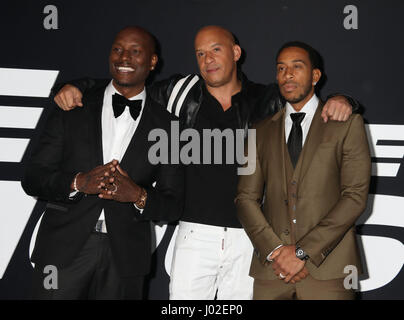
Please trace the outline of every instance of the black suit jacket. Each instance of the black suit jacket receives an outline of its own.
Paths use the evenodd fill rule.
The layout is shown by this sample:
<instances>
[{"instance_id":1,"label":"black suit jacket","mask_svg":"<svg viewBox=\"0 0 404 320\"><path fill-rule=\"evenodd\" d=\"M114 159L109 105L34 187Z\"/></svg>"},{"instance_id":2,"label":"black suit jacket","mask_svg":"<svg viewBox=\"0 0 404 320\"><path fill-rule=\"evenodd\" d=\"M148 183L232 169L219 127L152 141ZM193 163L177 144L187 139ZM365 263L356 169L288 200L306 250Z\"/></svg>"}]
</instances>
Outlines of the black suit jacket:
<instances>
[{"instance_id":1,"label":"black suit jacket","mask_svg":"<svg viewBox=\"0 0 404 320\"><path fill-rule=\"evenodd\" d=\"M132 180L147 190L148 195L145 209L141 215L132 203L120 203L115 201L101 199L96 195L80 195L74 200L69 199L70 185L77 172L86 172L103 163L101 116L105 86L88 91L83 99L84 108L77 108L70 112L64 112L54 106L41 137L27 166L22 185L27 194L47 200L48 204L39 229L32 260L40 266L52 264L59 268L68 267L85 243L93 229L103 208L113 256L121 276L143 275L149 272L151 256L151 229L149 220L173 221L178 219L182 212L183 196L183 171L180 165L152 165L148 160L149 147L155 142L148 142L149 130L162 127L168 133L173 116L148 96L146 100L144 110L137 128L121 162L122 168L127 171Z\"/></svg>"}]
</instances>

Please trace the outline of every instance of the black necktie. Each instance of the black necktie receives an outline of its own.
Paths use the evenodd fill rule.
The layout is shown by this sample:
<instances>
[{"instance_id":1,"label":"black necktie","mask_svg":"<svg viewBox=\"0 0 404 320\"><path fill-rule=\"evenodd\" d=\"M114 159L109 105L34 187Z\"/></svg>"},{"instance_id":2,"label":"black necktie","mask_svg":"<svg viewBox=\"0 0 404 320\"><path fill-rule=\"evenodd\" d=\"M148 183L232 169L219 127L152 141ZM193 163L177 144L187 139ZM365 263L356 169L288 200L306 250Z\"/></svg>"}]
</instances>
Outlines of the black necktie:
<instances>
[{"instance_id":1,"label":"black necktie","mask_svg":"<svg viewBox=\"0 0 404 320\"><path fill-rule=\"evenodd\" d=\"M115 93L112 98L112 102L114 114L115 118L118 118L124 111L127 105L130 109L130 114L135 121L138 117L140 113L142 104L142 100L130 100L121 95Z\"/></svg>"},{"instance_id":2,"label":"black necktie","mask_svg":"<svg viewBox=\"0 0 404 320\"><path fill-rule=\"evenodd\" d=\"M302 139L303 135L302 132L301 123L305 116L305 113L300 112L302 113L291 113L290 116L293 122L292 128L287 142L289 153L293 166L294 167L295 167L298 161L299 156L302 149Z\"/></svg>"}]
</instances>

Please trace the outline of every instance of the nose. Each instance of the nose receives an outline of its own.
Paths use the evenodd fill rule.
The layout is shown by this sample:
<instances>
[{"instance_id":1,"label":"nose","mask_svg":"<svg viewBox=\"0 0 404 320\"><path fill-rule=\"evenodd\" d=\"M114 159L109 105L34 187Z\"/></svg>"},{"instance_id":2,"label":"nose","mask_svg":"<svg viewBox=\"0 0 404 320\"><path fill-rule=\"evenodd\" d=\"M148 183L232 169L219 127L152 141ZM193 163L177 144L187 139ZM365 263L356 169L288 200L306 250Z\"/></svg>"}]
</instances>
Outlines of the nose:
<instances>
[{"instance_id":1,"label":"nose","mask_svg":"<svg viewBox=\"0 0 404 320\"><path fill-rule=\"evenodd\" d=\"M294 77L293 70L292 68L286 68L285 73L285 78L288 80L293 78Z\"/></svg>"},{"instance_id":2,"label":"nose","mask_svg":"<svg viewBox=\"0 0 404 320\"><path fill-rule=\"evenodd\" d=\"M129 50L123 50L121 55L120 58L123 61L129 61L131 59L130 52Z\"/></svg>"},{"instance_id":3,"label":"nose","mask_svg":"<svg viewBox=\"0 0 404 320\"><path fill-rule=\"evenodd\" d=\"M214 58L212 54L213 53L207 52L205 56L205 64L208 64L214 61Z\"/></svg>"}]
</instances>

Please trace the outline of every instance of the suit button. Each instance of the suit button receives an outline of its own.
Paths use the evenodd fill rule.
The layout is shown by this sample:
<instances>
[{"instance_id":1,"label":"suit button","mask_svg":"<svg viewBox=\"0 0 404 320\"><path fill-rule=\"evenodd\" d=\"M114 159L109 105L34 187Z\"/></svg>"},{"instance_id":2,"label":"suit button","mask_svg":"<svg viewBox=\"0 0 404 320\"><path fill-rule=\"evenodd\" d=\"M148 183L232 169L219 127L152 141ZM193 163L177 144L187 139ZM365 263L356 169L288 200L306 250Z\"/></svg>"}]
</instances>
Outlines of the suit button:
<instances>
[{"instance_id":1,"label":"suit button","mask_svg":"<svg viewBox=\"0 0 404 320\"><path fill-rule=\"evenodd\" d=\"M287 228L284 232L285 235L289 235L289 230Z\"/></svg>"}]
</instances>

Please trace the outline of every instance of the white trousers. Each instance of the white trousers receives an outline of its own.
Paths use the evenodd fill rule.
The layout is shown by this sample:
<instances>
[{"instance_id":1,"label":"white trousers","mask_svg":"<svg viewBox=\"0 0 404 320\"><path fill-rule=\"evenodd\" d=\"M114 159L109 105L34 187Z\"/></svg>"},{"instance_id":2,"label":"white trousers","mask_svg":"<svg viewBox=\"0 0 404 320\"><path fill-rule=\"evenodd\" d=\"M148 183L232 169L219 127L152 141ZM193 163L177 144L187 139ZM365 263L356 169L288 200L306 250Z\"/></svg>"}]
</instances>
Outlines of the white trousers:
<instances>
[{"instance_id":1,"label":"white trousers","mask_svg":"<svg viewBox=\"0 0 404 320\"><path fill-rule=\"evenodd\" d=\"M253 247L243 228L226 228L208 225L180 221L174 249L171 271L169 288L171 300L190 300L194 299L207 300L213 300L216 296L218 300L248 300L252 299L253 289L253 278L248 276L252 257Z\"/></svg>"}]
</instances>

